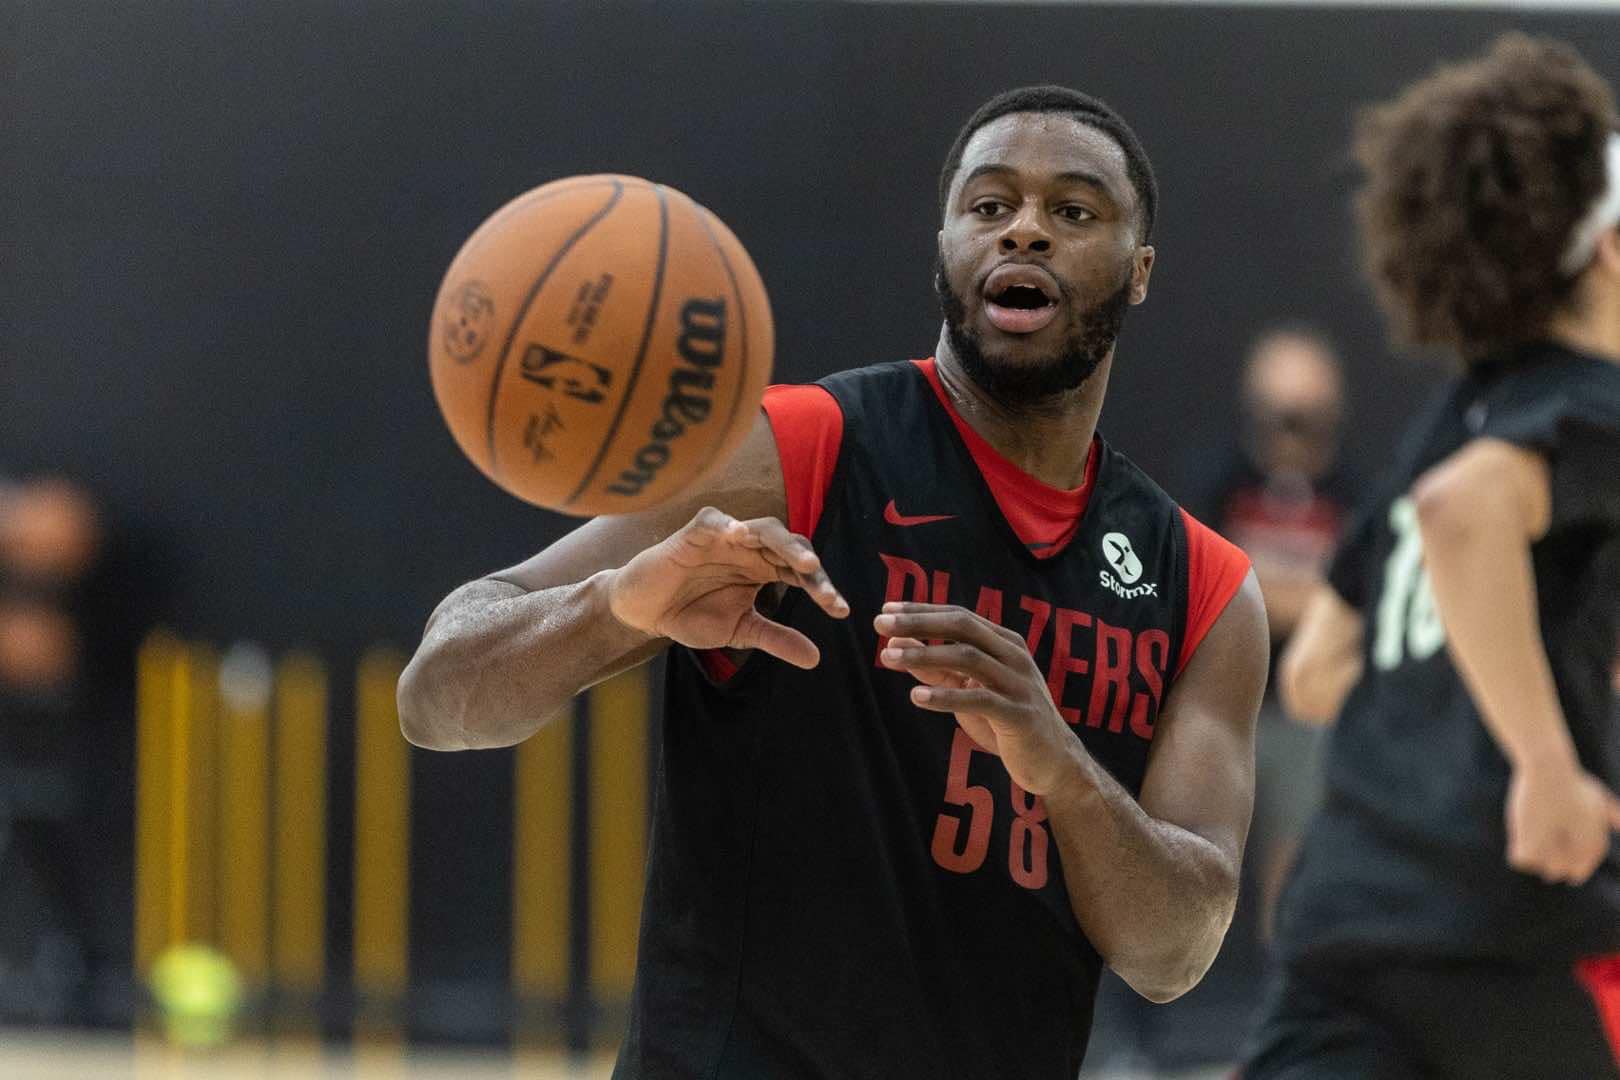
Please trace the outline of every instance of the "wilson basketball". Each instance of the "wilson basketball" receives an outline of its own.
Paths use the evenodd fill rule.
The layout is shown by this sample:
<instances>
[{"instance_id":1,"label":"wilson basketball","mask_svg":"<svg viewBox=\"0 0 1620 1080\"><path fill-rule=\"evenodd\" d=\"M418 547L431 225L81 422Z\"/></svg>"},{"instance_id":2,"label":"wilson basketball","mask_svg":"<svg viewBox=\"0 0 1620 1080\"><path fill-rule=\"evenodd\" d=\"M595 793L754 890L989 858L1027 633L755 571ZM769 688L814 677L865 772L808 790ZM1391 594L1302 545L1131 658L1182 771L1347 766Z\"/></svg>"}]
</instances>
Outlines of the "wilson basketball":
<instances>
[{"instance_id":1,"label":"wilson basketball","mask_svg":"<svg viewBox=\"0 0 1620 1080\"><path fill-rule=\"evenodd\" d=\"M767 295L751 259L736 237L713 214L677 190L626 175L569 177L534 189L502 207L476 230L456 255L438 292L429 336L430 372L437 402L460 449L496 484L531 503L577 516L642 510L679 494L733 452L752 424L771 371L775 335Z\"/></svg>"}]
</instances>

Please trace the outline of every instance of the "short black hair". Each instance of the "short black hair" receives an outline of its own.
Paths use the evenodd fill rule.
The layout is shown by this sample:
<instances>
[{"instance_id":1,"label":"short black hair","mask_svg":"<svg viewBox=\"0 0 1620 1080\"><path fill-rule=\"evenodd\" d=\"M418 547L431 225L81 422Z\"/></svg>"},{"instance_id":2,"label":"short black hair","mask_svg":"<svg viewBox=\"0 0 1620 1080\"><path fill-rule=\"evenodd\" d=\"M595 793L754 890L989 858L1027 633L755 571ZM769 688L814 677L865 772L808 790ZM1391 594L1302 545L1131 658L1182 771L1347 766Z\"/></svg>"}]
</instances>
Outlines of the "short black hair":
<instances>
[{"instance_id":1,"label":"short black hair","mask_svg":"<svg viewBox=\"0 0 1620 1080\"><path fill-rule=\"evenodd\" d=\"M1106 133L1118 143L1125 155L1128 175L1137 195L1142 241L1150 238L1156 214L1157 184L1148 155L1134 132L1121 116L1103 101L1070 88L1054 85L1037 85L1004 91L982 104L960 129L948 153L939 178L938 198L940 216L944 216L949 190L968 142L976 131L1000 117L1015 113L1056 113L1070 115L1082 123Z\"/></svg>"}]
</instances>

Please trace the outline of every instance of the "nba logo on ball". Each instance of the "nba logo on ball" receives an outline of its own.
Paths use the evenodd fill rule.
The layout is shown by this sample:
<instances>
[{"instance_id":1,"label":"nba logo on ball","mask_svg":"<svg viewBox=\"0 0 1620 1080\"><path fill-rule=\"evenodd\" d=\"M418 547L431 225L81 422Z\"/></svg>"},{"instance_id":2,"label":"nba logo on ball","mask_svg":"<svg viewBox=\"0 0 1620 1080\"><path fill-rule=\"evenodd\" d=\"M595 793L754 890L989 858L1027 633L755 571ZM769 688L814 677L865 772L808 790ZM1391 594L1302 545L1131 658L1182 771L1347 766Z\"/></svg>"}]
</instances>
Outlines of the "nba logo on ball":
<instances>
[{"instance_id":1,"label":"nba logo on ball","mask_svg":"<svg viewBox=\"0 0 1620 1080\"><path fill-rule=\"evenodd\" d=\"M1112 532L1105 535L1102 542L1104 555L1119 577L1127 585L1135 584L1142 576L1143 566L1130 541L1123 533Z\"/></svg>"}]
</instances>

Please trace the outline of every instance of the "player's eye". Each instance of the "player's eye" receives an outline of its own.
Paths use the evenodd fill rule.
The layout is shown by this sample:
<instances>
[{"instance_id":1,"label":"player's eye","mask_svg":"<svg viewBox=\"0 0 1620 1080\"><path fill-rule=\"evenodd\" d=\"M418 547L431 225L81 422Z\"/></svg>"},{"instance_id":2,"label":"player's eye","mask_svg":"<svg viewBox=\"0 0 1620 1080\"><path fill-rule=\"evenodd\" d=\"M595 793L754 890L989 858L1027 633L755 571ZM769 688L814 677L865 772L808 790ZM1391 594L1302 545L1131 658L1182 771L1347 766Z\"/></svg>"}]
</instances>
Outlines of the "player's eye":
<instances>
[{"instance_id":1,"label":"player's eye","mask_svg":"<svg viewBox=\"0 0 1620 1080\"><path fill-rule=\"evenodd\" d=\"M995 199L984 199L972 205L971 212L982 217L991 217L1007 208L1007 204Z\"/></svg>"},{"instance_id":2,"label":"player's eye","mask_svg":"<svg viewBox=\"0 0 1620 1080\"><path fill-rule=\"evenodd\" d=\"M1089 209L1083 206L1071 204L1059 208L1058 213L1069 220L1079 222L1087 221L1095 219L1097 215Z\"/></svg>"}]
</instances>

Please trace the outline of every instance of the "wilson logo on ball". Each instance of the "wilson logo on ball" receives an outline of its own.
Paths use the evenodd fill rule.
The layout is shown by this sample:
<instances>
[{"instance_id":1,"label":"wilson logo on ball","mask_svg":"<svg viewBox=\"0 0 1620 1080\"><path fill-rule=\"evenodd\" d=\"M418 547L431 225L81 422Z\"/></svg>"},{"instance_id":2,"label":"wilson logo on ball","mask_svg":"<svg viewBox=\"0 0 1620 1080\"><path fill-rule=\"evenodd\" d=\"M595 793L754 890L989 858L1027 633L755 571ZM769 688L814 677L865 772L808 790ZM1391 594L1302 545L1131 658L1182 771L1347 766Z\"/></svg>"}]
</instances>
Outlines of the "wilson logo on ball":
<instances>
[{"instance_id":1,"label":"wilson logo on ball","mask_svg":"<svg viewBox=\"0 0 1620 1080\"><path fill-rule=\"evenodd\" d=\"M684 364L672 370L660 415L652 424L649 441L636 451L632 466L622 471L617 480L605 489L612 493L625 496L638 495L668 463L671 457L670 444L684 434L689 426L704 423L712 410L714 379L713 370L719 367L724 355L726 327L726 307L724 298L706 299L693 298L681 310L681 331L677 343L677 352Z\"/></svg>"}]
</instances>

